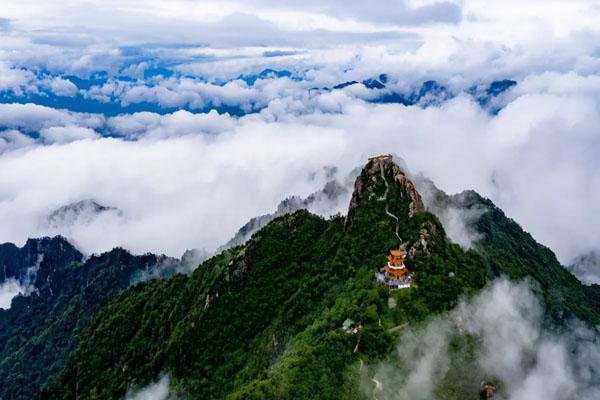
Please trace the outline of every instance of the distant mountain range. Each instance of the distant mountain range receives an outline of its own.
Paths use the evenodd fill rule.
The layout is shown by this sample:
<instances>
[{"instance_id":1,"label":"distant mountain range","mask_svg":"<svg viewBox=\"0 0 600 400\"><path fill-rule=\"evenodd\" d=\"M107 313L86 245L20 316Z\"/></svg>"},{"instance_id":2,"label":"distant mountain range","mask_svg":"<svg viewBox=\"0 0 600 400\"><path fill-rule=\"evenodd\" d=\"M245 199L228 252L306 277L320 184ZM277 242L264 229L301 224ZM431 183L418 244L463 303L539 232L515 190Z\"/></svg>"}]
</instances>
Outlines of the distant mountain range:
<instances>
[{"instance_id":1,"label":"distant mountain range","mask_svg":"<svg viewBox=\"0 0 600 400\"><path fill-rule=\"evenodd\" d=\"M149 102L128 102L124 104L118 97L112 96L101 101L78 92L71 96L61 96L41 87L38 92L18 94L0 91L0 103L32 103L53 108L85 113L95 113L111 116L141 112L151 112L161 114L172 113L182 109L194 112L207 112L214 109L221 113L228 113L234 116L240 116L261 111L267 104L251 104L251 107L225 103L218 100L204 104L199 108L184 104L171 107ZM433 80L425 80L421 85L409 90L401 91L389 82L388 74L383 73L375 77L359 81L353 80L342 82L326 87L313 87L308 92L339 90L355 85L361 85L375 92L366 101L377 103L397 103L406 105L435 106L458 95L463 92L449 89L444 83ZM516 85L516 81L508 79L482 83L475 83L464 92L480 104L484 108L495 114L501 107L492 101ZM125 76L109 77L107 73L100 71L87 79L71 76L62 77L72 82L80 91L85 91L95 86L100 87L107 84L120 82L124 85L143 84L143 81L137 81ZM241 75L235 78L244 81L248 86L253 86L260 80L285 78L300 84L305 79L290 71L267 68L257 73ZM151 68L146 71L148 79L157 76L170 77L175 73L164 68ZM222 86L228 82L208 82L217 86ZM37 136L37 132L27 132L33 137ZM204 79L196 78L201 83ZM107 136L112 132L105 132Z\"/></svg>"}]
</instances>

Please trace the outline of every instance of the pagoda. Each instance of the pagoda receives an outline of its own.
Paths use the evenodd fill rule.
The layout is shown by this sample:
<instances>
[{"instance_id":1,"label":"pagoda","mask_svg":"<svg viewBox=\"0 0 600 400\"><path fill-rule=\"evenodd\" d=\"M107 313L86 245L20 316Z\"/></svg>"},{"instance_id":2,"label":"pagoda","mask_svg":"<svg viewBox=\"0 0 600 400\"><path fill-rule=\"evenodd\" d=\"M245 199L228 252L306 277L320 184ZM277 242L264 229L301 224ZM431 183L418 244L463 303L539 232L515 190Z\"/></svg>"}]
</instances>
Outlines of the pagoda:
<instances>
[{"instance_id":1,"label":"pagoda","mask_svg":"<svg viewBox=\"0 0 600 400\"><path fill-rule=\"evenodd\" d=\"M392 289L401 289L411 287L411 278L409 272L404 263L406 255L406 252L401 248L399 249L393 249L389 250L388 261L386 264L376 275L377 280L385 284Z\"/></svg>"},{"instance_id":2,"label":"pagoda","mask_svg":"<svg viewBox=\"0 0 600 400\"><path fill-rule=\"evenodd\" d=\"M398 249L390 249L388 256L388 261L384 268L387 276L392 279L401 279L407 275L408 275L408 271L404 263L404 254L402 250Z\"/></svg>"}]
</instances>

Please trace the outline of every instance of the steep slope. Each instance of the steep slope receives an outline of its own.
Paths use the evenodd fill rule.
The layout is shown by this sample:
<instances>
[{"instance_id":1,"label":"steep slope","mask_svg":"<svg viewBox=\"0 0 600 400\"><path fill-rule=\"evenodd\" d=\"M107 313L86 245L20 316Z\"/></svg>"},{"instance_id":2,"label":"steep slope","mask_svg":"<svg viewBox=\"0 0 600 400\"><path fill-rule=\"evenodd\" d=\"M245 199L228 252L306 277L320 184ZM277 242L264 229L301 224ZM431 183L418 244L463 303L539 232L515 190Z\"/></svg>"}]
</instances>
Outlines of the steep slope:
<instances>
[{"instance_id":1,"label":"steep slope","mask_svg":"<svg viewBox=\"0 0 600 400\"><path fill-rule=\"evenodd\" d=\"M82 254L62 237L54 237L56 238L29 239L21 249L12 243L0 244L0 264L2 267L0 270L0 284L9 279L17 279L22 286L35 286L38 273L40 274L41 280L54 271L69 263L79 261L83 258Z\"/></svg>"},{"instance_id":2,"label":"steep slope","mask_svg":"<svg viewBox=\"0 0 600 400\"><path fill-rule=\"evenodd\" d=\"M28 399L54 375L62 369L67 358L78 342L79 335L93 314L105 301L131 285L138 275L165 262L165 258L152 255L134 256L121 248L83 260L83 255L62 237L28 240L23 249L11 244L0 245L1 281L8 279L17 279L25 290L25 295L19 295L13 299L11 308L5 310L0 308L0 399Z\"/></svg>"},{"instance_id":3,"label":"steep slope","mask_svg":"<svg viewBox=\"0 0 600 400\"><path fill-rule=\"evenodd\" d=\"M327 221L302 210L277 218L255 234L246 245L224 252L201 265L189 279L179 276L138 285L112 300L96 314L63 371L39 396L46 399L120 398L129 387L147 384L163 373L170 373L173 389L195 398L362 398L357 385L361 362L386 356L394 342L387 329L409 322L416 323L435 313L450 309L462 294L474 293L486 283L486 274L482 259L474 252L465 252L447 240L443 228L435 216L422 210L414 186L389 158L369 160L357 181L347 220L337 216ZM395 221L386 214L386 206L398 219L398 231L409 250L407 264L412 271L415 284L413 288L391 293L375 281L374 272L384 263L388 249L398 246ZM347 317L355 320L360 327L357 335L349 334L339 328ZM387 306L390 295L397 301L395 309ZM380 200L386 191L386 180L390 186L384 201Z\"/></svg>"},{"instance_id":4,"label":"steep slope","mask_svg":"<svg viewBox=\"0 0 600 400\"><path fill-rule=\"evenodd\" d=\"M474 246L478 253L482 255L491 276L505 275L512 279L530 278L539 284L538 288L551 315L555 321L565 321L574 316L589 322L594 325L600 324L600 311L597 284L587 288L566 268L561 265L552 251L539 243L517 223L508 217L489 200L472 191L466 191L455 195L449 196L435 187L432 182L427 182L428 190L433 193L428 207L438 214L451 207L471 216L476 215L476 218L470 218L467 222L467 228L476 234L477 239Z\"/></svg>"},{"instance_id":5,"label":"steep slope","mask_svg":"<svg viewBox=\"0 0 600 400\"><path fill-rule=\"evenodd\" d=\"M46 340L40 336L44 329L50 326L54 304L46 300L51 298L59 302L67 295L61 283L66 271L73 265L80 263L83 257L79 252L62 237L48 238L27 241L22 249L12 244L0 244L0 264L3 268L0 276L1 280L13 279L18 281L25 295L19 295L13 299L12 305L8 310L0 309L0 398L26 398L31 396L36 387L41 386L51 374L55 373L63 366L54 362L54 355L65 359L71 346L56 346L55 342ZM58 343L67 337L67 332L59 334Z\"/></svg>"}]
</instances>

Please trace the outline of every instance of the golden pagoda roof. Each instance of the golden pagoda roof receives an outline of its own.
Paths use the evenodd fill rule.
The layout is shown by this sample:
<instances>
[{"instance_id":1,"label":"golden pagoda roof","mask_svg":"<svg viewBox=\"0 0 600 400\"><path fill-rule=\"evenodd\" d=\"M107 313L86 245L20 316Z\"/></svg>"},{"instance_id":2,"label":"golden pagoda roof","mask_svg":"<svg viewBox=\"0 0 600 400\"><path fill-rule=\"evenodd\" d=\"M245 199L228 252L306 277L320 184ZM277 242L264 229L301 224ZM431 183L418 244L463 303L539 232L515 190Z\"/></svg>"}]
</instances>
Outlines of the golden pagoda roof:
<instances>
[{"instance_id":1,"label":"golden pagoda roof","mask_svg":"<svg viewBox=\"0 0 600 400\"><path fill-rule=\"evenodd\" d=\"M403 256L402 251L398 249L390 249L390 254L395 257L399 257Z\"/></svg>"}]
</instances>

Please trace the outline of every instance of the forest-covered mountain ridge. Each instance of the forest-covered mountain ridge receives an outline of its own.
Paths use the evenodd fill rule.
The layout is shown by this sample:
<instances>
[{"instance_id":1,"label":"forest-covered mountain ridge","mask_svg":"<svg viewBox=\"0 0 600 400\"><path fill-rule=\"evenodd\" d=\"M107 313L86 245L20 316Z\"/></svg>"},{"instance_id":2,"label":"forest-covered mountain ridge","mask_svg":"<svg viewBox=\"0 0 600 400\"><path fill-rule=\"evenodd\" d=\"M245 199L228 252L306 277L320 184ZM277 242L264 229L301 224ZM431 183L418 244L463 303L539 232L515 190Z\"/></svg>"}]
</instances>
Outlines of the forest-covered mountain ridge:
<instances>
[{"instance_id":1,"label":"forest-covered mountain ridge","mask_svg":"<svg viewBox=\"0 0 600 400\"><path fill-rule=\"evenodd\" d=\"M495 278L530 279L546 304L548 320L558 325L574 317L596 326L600 321L598 288L584 286L561 265L551 251L538 243L490 202L473 191L450 197L437 189L427 208L437 210L447 207L483 210L469 224L480 236L471 249L465 250L449 240L437 216L427 211L417 187L389 155L370 159L356 180L348 214L325 219L303 210L277 217L253 235L247 243L226 250L202 263L190 276L178 274L131 285L131 275L159 262L154 256L136 257L121 249L83 261L76 249L53 280L73 288L47 306L48 296L23 296L8 310L0 311L1 332L13 347L4 346L0 366L5 370L2 399L24 399L39 389L39 399L123 398L129 389L142 387L166 375L170 380L171 396L208 399L213 398L364 398L365 392L359 386L362 365L385 359L396 344L399 328L417 325L456 306L461 298L473 296ZM400 248L412 283L407 289L395 290L375 278L387 261L390 250ZM52 366L51 370L35 373L31 391L22 388L33 366ZM459 388L452 398L478 398L469 387ZM41 307L23 320L14 310L24 310ZM353 332L342 328L349 323ZM47 351L34 351L35 345Z\"/></svg>"}]
</instances>

